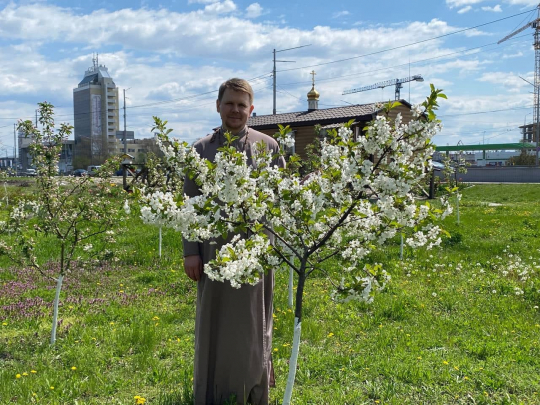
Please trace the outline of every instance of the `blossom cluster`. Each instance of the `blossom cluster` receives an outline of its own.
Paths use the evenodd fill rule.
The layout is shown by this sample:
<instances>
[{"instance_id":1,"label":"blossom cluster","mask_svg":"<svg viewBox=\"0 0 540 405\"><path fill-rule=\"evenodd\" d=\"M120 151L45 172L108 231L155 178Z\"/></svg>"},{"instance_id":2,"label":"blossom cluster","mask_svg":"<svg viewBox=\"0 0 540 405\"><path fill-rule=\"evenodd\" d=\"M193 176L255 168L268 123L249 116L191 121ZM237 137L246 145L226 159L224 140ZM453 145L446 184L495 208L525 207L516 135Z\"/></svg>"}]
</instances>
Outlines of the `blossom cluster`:
<instances>
[{"instance_id":1,"label":"blossom cluster","mask_svg":"<svg viewBox=\"0 0 540 405\"><path fill-rule=\"evenodd\" d=\"M357 139L348 125L332 131L321 142L318 165L319 169L305 176L296 171L280 168L276 162L285 155L283 146L289 146L292 140L288 127L281 127L276 137L282 146L277 154L273 154L262 144L256 148L249 166L246 151L238 151L233 145L233 137L221 148L212 163L200 157L196 149L166 136L170 132L159 119L155 125L160 132L161 146L167 160L178 173L182 173L195 181L201 193L193 198L179 193L153 193L143 198L143 220L172 227L180 231L187 240L197 241L237 235L221 247L216 259L205 265L205 271L213 280L228 281L235 287L256 282L262 273L280 261L286 261L300 274L309 274L330 257L341 257L342 268L330 276L337 280L334 296L342 300L359 299L370 301L373 291L383 287L389 279L381 266L369 266L364 262L369 253L398 234L414 228L407 242L411 247L434 246L440 243L441 228L431 222L450 213L449 203L443 199L441 209L429 204L418 204L413 195L413 188L430 170L430 157L434 149L429 140L442 128L440 122L432 117L435 98L413 109L415 118L405 124L400 114L393 120L383 114L378 116ZM292 256L296 258L296 264L288 260ZM276 241L270 244L269 236Z\"/></svg>"}]
</instances>

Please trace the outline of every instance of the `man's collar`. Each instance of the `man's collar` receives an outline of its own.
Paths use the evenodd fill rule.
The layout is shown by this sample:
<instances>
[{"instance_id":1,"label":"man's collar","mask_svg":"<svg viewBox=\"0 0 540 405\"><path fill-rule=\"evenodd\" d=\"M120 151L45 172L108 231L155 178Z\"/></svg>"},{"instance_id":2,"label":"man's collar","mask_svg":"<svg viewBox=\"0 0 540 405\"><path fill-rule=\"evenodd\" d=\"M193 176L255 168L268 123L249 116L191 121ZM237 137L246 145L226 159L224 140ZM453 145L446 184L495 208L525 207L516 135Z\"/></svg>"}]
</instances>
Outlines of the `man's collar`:
<instances>
[{"instance_id":1,"label":"man's collar","mask_svg":"<svg viewBox=\"0 0 540 405\"><path fill-rule=\"evenodd\" d=\"M232 134L235 136L239 138L240 139L246 134L247 130L247 124L246 126L236 134ZM222 125L220 129L222 134L226 134L224 133L228 131L223 127Z\"/></svg>"}]
</instances>

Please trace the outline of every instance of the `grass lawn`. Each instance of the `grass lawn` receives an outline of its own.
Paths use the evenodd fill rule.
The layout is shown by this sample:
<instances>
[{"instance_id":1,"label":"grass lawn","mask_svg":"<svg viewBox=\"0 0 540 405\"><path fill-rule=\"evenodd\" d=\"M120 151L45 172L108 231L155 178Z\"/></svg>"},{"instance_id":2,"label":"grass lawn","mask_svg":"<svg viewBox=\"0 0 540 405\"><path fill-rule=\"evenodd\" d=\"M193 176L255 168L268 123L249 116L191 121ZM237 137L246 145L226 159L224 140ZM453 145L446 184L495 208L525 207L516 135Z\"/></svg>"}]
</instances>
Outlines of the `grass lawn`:
<instances>
[{"instance_id":1,"label":"grass lawn","mask_svg":"<svg viewBox=\"0 0 540 405\"><path fill-rule=\"evenodd\" d=\"M373 257L392 274L392 284L369 305L361 303L336 304L330 300L331 285L322 277L308 280L297 380L292 403L299 404L540 404L540 185L482 185L465 189L460 204L460 225L453 214L443 224L452 236L432 251L405 249L404 260L400 262L398 239ZM163 259L157 257L158 230L133 218L120 238L119 261L93 270L80 270L66 276L61 299L59 337L54 348L49 346L55 282L31 270L15 267L0 257L0 404L136 404L135 395L144 398L147 404L191 404L195 286L183 274L180 236L173 231L163 230ZM278 272L276 279L273 355L278 387L272 391L272 403L280 403L285 389L292 338L293 315L287 305L287 271ZM48 264L46 272L54 276L56 263ZM340 266L337 261L327 266Z\"/></svg>"}]
</instances>

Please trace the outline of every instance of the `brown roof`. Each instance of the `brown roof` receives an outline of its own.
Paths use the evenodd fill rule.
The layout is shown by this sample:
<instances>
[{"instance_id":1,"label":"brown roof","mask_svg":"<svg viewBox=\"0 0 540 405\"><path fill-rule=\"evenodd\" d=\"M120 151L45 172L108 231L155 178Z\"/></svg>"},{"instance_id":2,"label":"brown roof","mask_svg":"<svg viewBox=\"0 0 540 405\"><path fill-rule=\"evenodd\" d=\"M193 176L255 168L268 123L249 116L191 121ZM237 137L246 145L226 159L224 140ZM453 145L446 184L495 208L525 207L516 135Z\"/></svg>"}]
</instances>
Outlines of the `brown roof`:
<instances>
[{"instance_id":1,"label":"brown roof","mask_svg":"<svg viewBox=\"0 0 540 405\"><path fill-rule=\"evenodd\" d=\"M353 118L357 119L361 117L365 120L370 120L373 114L380 110L379 103L369 103L371 104L355 105L323 109L312 110L272 115L260 115L249 117L247 125L256 129L274 128L279 124L285 125L301 123L304 125L329 124L346 122Z\"/></svg>"}]
</instances>

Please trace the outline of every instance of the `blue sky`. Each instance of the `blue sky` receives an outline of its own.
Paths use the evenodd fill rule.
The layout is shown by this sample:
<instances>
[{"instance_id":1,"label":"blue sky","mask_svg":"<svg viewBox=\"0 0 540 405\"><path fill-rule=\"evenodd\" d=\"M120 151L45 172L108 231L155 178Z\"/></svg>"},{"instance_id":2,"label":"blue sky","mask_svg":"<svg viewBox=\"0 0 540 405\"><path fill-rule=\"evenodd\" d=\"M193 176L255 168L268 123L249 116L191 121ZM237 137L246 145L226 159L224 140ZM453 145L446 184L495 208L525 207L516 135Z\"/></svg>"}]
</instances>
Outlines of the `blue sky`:
<instances>
[{"instance_id":1,"label":"blue sky","mask_svg":"<svg viewBox=\"0 0 540 405\"><path fill-rule=\"evenodd\" d=\"M32 118L38 102L46 100L56 105L57 121L73 122L72 92L92 62L92 52L99 52L99 62L107 66L120 91L128 88L127 113L128 130L134 130L138 138L149 137L153 114L168 120L176 136L191 142L209 132L220 121L215 109L215 94L204 94L215 90L224 79L237 76L251 79L255 92L255 112L260 115L272 113L272 50L312 44L308 47L280 53L279 58L296 62L278 64L277 112L303 111L307 109L306 93L310 90L310 71L315 68L321 108L394 99L394 87L342 96L344 90L416 74L422 74L426 82L405 84L400 96L414 103L422 102L429 90L429 82L445 90L450 100L441 103L440 115L445 129L433 140L438 144L514 142L520 140L519 125L532 121L533 87L519 77L534 81L533 29L529 28L509 41L496 45L497 41L536 17L537 0L422 0L377 2L356 0L321 2L306 1L166 0L159 3L151 2L59 0L55 1L0 1L0 154L13 152L13 124L17 118ZM455 34L451 33L481 24L485 25ZM347 61L329 63L353 57Z\"/></svg>"}]
</instances>

